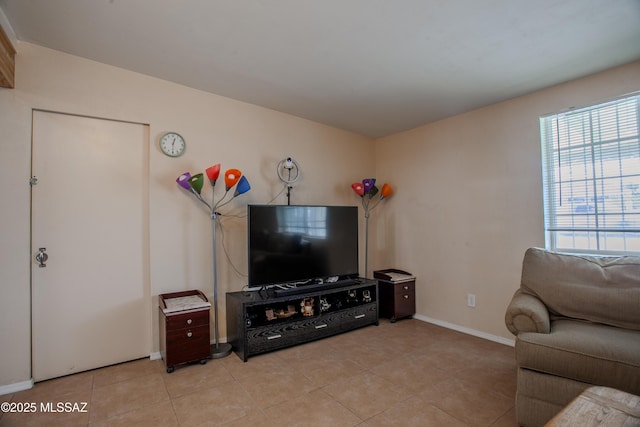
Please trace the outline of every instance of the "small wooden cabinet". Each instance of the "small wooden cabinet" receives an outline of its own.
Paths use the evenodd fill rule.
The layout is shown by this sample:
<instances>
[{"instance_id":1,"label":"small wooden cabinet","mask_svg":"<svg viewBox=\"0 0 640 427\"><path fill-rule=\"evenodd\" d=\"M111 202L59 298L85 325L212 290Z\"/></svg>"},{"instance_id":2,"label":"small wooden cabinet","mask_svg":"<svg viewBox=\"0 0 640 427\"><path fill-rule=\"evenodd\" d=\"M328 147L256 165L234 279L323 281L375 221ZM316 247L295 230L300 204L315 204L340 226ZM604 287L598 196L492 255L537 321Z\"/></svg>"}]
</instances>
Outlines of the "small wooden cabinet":
<instances>
[{"instance_id":1,"label":"small wooden cabinet","mask_svg":"<svg viewBox=\"0 0 640 427\"><path fill-rule=\"evenodd\" d=\"M378 279L380 298L379 304L381 317L389 318L392 323L401 318L412 316L415 312L415 277L409 273L401 270L391 269L374 271L374 278Z\"/></svg>"},{"instance_id":2,"label":"small wooden cabinet","mask_svg":"<svg viewBox=\"0 0 640 427\"><path fill-rule=\"evenodd\" d=\"M159 295L160 331L160 351L168 373L173 372L176 366L194 362L205 364L210 356L210 319L209 315L210 304L205 296L200 290L187 291L163 294Z\"/></svg>"}]
</instances>

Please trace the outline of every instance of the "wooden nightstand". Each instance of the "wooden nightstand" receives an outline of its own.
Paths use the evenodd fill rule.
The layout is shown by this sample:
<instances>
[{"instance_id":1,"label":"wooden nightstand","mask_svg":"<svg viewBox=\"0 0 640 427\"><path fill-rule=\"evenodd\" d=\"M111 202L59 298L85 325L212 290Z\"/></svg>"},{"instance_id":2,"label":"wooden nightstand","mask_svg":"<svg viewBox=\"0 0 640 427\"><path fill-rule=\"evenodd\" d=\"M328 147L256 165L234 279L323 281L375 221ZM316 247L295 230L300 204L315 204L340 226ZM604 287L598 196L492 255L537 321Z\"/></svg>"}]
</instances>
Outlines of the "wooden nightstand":
<instances>
[{"instance_id":1,"label":"wooden nightstand","mask_svg":"<svg viewBox=\"0 0 640 427\"><path fill-rule=\"evenodd\" d=\"M160 346L162 358L164 360L167 372L170 373L174 371L175 366L198 361L204 365L210 357L210 326L209 313L211 305L204 294L198 290L159 294L160 316Z\"/></svg>"},{"instance_id":2,"label":"wooden nightstand","mask_svg":"<svg viewBox=\"0 0 640 427\"><path fill-rule=\"evenodd\" d=\"M374 278L378 279L380 316L387 318L393 323L398 319L411 316L415 313L415 277L409 273L401 270L391 269L374 271Z\"/></svg>"}]
</instances>

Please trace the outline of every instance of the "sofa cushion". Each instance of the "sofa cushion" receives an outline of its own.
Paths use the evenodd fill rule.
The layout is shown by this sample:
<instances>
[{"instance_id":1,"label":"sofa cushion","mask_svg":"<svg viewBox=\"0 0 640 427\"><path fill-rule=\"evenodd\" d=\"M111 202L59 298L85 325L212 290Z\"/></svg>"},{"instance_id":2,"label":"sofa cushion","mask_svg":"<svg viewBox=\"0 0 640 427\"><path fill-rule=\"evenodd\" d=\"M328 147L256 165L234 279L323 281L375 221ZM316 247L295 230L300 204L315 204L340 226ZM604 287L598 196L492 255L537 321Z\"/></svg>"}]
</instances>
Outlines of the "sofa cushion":
<instances>
[{"instance_id":1,"label":"sofa cushion","mask_svg":"<svg viewBox=\"0 0 640 427\"><path fill-rule=\"evenodd\" d=\"M640 332L594 323L572 320L557 320L552 322L550 334L532 333L519 333L516 342L516 359L519 367L550 374L582 382L612 387L635 394L640 394Z\"/></svg>"},{"instance_id":2,"label":"sofa cushion","mask_svg":"<svg viewBox=\"0 0 640 427\"><path fill-rule=\"evenodd\" d=\"M544 302L550 313L556 317L562 317L587 320L640 331L640 257L603 257L563 254L536 248L529 248L525 254L522 271L521 287L524 292L537 297Z\"/></svg>"}]
</instances>

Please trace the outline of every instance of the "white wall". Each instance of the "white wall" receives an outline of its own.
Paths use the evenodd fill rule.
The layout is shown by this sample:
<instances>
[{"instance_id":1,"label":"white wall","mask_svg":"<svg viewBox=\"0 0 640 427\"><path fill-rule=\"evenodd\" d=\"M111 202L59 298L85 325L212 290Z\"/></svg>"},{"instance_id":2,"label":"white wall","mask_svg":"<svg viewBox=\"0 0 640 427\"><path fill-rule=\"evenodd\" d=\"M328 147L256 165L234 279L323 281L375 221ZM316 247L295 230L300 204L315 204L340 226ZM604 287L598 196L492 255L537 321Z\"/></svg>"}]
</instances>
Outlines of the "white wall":
<instances>
[{"instance_id":1,"label":"white wall","mask_svg":"<svg viewBox=\"0 0 640 427\"><path fill-rule=\"evenodd\" d=\"M234 167L242 170L251 183L252 190L226 207L222 213L243 214L247 203L267 203L283 189L276 173L277 162L290 155L300 164L302 176L292 192L292 203L355 205L359 201L350 188L351 181L373 174L375 163L370 139L295 117L58 52L27 43L18 43L16 89L0 89L0 196L2 200L0 217L0 387L30 380L30 200L31 112L34 108L150 124L150 130L150 276L154 310L153 315L154 343L149 353L158 351L157 294L199 287L212 298L211 233L209 216L194 199L178 188L175 179L182 171L203 172L205 168L219 162L224 170ZM230 259L240 272L246 273L246 218L221 217ZM224 292L241 290L247 279L235 273L220 250L219 267L219 292L221 296L220 329L222 338L226 336ZM176 159L165 157L158 149L157 138L168 129L181 133L189 143L186 154ZM274 203L286 204L284 192Z\"/></svg>"},{"instance_id":2,"label":"white wall","mask_svg":"<svg viewBox=\"0 0 640 427\"><path fill-rule=\"evenodd\" d=\"M631 64L437 122L376 141L376 169L379 177L389 177L397 192L385 207L375 211L378 216L375 259L379 267L404 268L417 276L417 311L421 316L506 339L514 339L504 325L505 308L519 285L522 256L529 246L544 246L539 117L544 114L596 103L640 89L640 61ZM467 293L476 294L476 308L466 307Z\"/></svg>"}]
</instances>

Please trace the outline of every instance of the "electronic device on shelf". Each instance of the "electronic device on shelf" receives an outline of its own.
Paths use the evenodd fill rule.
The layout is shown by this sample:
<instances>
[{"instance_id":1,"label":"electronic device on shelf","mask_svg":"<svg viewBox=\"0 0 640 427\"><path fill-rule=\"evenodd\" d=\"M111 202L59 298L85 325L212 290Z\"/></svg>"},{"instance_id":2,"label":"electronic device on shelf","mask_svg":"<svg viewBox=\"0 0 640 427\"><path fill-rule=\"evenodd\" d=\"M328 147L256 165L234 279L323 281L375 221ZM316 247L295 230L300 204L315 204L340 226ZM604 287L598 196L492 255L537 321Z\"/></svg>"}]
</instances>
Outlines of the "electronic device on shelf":
<instances>
[{"instance_id":1,"label":"electronic device on shelf","mask_svg":"<svg viewBox=\"0 0 640 427\"><path fill-rule=\"evenodd\" d=\"M347 286L359 283L358 279L344 279L333 282L328 282L301 284L289 286L276 286L273 290L273 295L277 297L282 296L311 292L318 289L330 289Z\"/></svg>"},{"instance_id":2,"label":"electronic device on shelf","mask_svg":"<svg viewBox=\"0 0 640 427\"><path fill-rule=\"evenodd\" d=\"M358 212L356 206L307 206L271 205L248 205L248 286L252 288L267 287L278 295L292 294L311 291L310 287L327 288L341 286L349 283L341 283L342 279L351 280L358 277ZM293 287L285 285L294 282L299 283ZM337 277L341 280L325 280Z\"/></svg>"}]
</instances>

